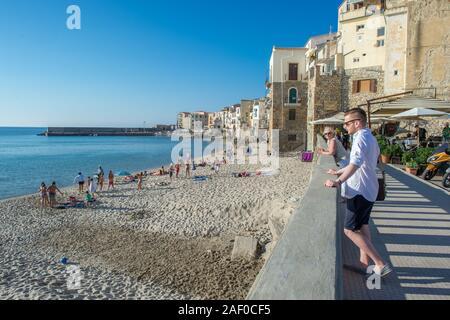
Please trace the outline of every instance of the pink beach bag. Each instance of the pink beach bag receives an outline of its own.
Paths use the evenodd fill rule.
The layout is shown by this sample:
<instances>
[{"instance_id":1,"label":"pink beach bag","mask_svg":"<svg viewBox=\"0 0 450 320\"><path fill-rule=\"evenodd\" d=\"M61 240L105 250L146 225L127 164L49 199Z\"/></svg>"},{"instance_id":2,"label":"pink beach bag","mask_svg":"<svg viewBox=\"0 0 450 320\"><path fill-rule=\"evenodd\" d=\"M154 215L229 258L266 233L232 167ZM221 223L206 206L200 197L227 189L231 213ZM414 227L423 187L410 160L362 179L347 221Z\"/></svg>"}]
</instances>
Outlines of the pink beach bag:
<instances>
[{"instance_id":1,"label":"pink beach bag","mask_svg":"<svg viewBox=\"0 0 450 320\"><path fill-rule=\"evenodd\" d=\"M313 161L314 153L315 152L309 151L303 151L302 153L301 151L300 157L303 163L304 162L311 162Z\"/></svg>"}]
</instances>

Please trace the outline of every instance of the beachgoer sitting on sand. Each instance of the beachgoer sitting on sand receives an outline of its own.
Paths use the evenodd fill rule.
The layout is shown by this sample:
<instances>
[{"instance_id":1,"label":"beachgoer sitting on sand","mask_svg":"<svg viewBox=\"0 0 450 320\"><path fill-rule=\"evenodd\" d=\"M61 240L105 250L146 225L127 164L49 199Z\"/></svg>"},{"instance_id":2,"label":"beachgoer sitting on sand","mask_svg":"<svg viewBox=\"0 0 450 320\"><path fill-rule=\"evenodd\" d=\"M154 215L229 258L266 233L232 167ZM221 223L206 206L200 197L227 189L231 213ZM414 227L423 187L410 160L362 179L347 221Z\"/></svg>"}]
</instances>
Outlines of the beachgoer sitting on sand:
<instances>
[{"instance_id":1,"label":"beachgoer sitting on sand","mask_svg":"<svg viewBox=\"0 0 450 320\"><path fill-rule=\"evenodd\" d=\"M169 174L168 173L165 169L163 165L159 171L159 175L161 176Z\"/></svg>"},{"instance_id":2,"label":"beachgoer sitting on sand","mask_svg":"<svg viewBox=\"0 0 450 320\"><path fill-rule=\"evenodd\" d=\"M96 201L94 196L88 191L86 191L85 202L86 202L86 206L88 206L94 202Z\"/></svg>"}]
</instances>

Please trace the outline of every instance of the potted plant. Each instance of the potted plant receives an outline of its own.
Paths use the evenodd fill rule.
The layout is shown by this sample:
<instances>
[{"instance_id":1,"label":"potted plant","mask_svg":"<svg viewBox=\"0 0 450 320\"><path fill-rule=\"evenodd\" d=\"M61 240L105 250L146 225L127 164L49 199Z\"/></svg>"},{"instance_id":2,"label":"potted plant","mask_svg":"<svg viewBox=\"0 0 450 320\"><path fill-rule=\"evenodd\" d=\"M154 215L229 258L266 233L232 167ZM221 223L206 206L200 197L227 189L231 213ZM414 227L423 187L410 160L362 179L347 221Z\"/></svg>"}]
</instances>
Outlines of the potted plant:
<instances>
[{"instance_id":1,"label":"potted plant","mask_svg":"<svg viewBox=\"0 0 450 320\"><path fill-rule=\"evenodd\" d=\"M415 156L413 152L409 151L406 152L404 152L402 156L402 163L405 165L409 162L413 161Z\"/></svg>"},{"instance_id":2,"label":"potted plant","mask_svg":"<svg viewBox=\"0 0 450 320\"><path fill-rule=\"evenodd\" d=\"M390 159L392 155L393 149L391 145L386 145L381 148L381 159L382 163L386 164L390 162Z\"/></svg>"},{"instance_id":3,"label":"potted plant","mask_svg":"<svg viewBox=\"0 0 450 320\"><path fill-rule=\"evenodd\" d=\"M427 161L430 156L431 156L433 152L433 148L428 148L420 147L416 150L415 157L416 158L414 158L418 165L418 173L419 175L423 172L427 165Z\"/></svg>"},{"instance_id":4,"label":"potted plant","mask_svg":"<svg viewBox=\"0 0 450 320\"><path fill-rule=\"evenodd\" d=\"M418 165L418 163L414 160L412 160L406 163L406 172L413 175L417 175Z\"/></svg>"}]
</instances>

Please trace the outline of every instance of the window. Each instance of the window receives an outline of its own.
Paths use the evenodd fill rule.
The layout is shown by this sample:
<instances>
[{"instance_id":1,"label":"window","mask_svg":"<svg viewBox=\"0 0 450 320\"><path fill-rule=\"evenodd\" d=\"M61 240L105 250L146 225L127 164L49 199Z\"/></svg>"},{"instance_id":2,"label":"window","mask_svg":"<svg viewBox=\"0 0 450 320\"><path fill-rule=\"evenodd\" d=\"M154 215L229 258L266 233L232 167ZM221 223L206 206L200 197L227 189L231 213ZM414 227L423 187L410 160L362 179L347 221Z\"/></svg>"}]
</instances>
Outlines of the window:
<instances>
[{"instance_id":1,"label":"window","mask_svg":"<svg viewBox=\"0 0 450 320\"><path fill-rule=\"evenodd\" d=\"M289 80L293 81L297 81L298 79L298 64L289 63Z\"/></svg>"},{"instance_id":2,"label":"window","mask_svg":"<svg viewBox=\"0 0 450 320\"><path fill-rule=\"evenodd\" d=\"M360 60L358 56L357 58L353 58L353 61L354 63L358 63Z\"/></svg>"},{"instance_id":3,"label":"window","mask_svg":"<svg viewBox=\"0 0 450 320\"><path fill-rule=\"evenodd\" d=\"M365 27L365 25L357 25L356 28L357 33L358 32L364 29Z\"/></svg>"},{"instance_id":4,"label":"window","mask_svg":"<svg viewBox=\"0 0 450 320\"><path fill-rule=\"evenodd\" d=\"M376 47L383 47L385 44L384 38L383 40L377 40Z\"/></svg>"},{"instance_id":5,"label":"window","mask_svg":"<svg viewBox=\"0 0 450 320\"><path fill-rule=\"evenodd\" d=\"M292 104L296 104L297 102L297 90L296 88L293 88L289 89L289 103Z\"/></svg>"},{"instance_id":6,"label":"window","mask_svg":"<svg viewBox=\"0 0 450 320\"><path fill-rule=\"evenodd\" d=\"M368 92L375 93L377 92L377 80L375 79L369 79L365 80L359 80L353 81L352 94Z\"/></svg>"},{"instance_id":7,"label":"window","mask_svg":"<svg viewBox=\"0 0 450 320\"><path fill-rule=\"evenodd\" d=\"M394 76L398 76L399 72L400 71L396 70L394 72Z\"/></svg>"},{"instance_id":8,"label":"window","mask_svg":"<svg viewBox=\"0 0 450 320\"><path fill-rule=\"evenodd\" d=\"M288 135L288 141L291 142L297 141L297 137L294 133L294 135Z\"/></svg>"},{"instance_id":9,"label":"window","mask_svg":"<svg viewBox=\"0 0 450 320\"><path fill-rule=\"evenodd\" d=\"M295 109L291 109L290 111L289 109L289 120L291 121L296 120L296 111Z\"/></svg>"},{"instance_id":10,"label":"window","mask_svg":"<svg viewBox=\"0 0 450 320\"><path fill-rule=\"evenodd\" d=\"M378 28L377 31L377 35L378 37L386 35L385 34L385 27L380 27L382 28Z\"/></svg>"},{"instance_id":11,"label":"window","mask_svg":"<svg viewBox=\"0 0 450 320\"><path fill-rule=\"evenodd\" d=\"M358 38L358 42L360 42L361 43L363 39L362 35L359 35Z\"/></svg>"}]
</instances>

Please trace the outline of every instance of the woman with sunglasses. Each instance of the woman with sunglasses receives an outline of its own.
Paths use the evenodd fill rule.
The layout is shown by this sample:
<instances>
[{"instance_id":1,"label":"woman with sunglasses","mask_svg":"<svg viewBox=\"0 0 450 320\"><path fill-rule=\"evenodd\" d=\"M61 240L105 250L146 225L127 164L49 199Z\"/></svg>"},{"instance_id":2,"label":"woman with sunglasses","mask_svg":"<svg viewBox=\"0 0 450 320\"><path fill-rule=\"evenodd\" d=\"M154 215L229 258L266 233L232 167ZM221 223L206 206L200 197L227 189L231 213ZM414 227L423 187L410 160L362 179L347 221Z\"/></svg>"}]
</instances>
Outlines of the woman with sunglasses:
<instances>
[{"instance_id":1,"label":"woman with sunglasses","mask_svg":"<svg viewBox=\"0 0 450 320\"><path fill-rule=\"evenodd\" d=\"M318 153L324 155L330 155L334 156L337 163L339 167L345 167L348 163L349 157L349 153L345 149L340 141L336 138L334 129L331 127L325 127L324 132L324 136L327 141L328 149L326 150L322 148L318 148Z\"/></svg>"}]
</instances>

